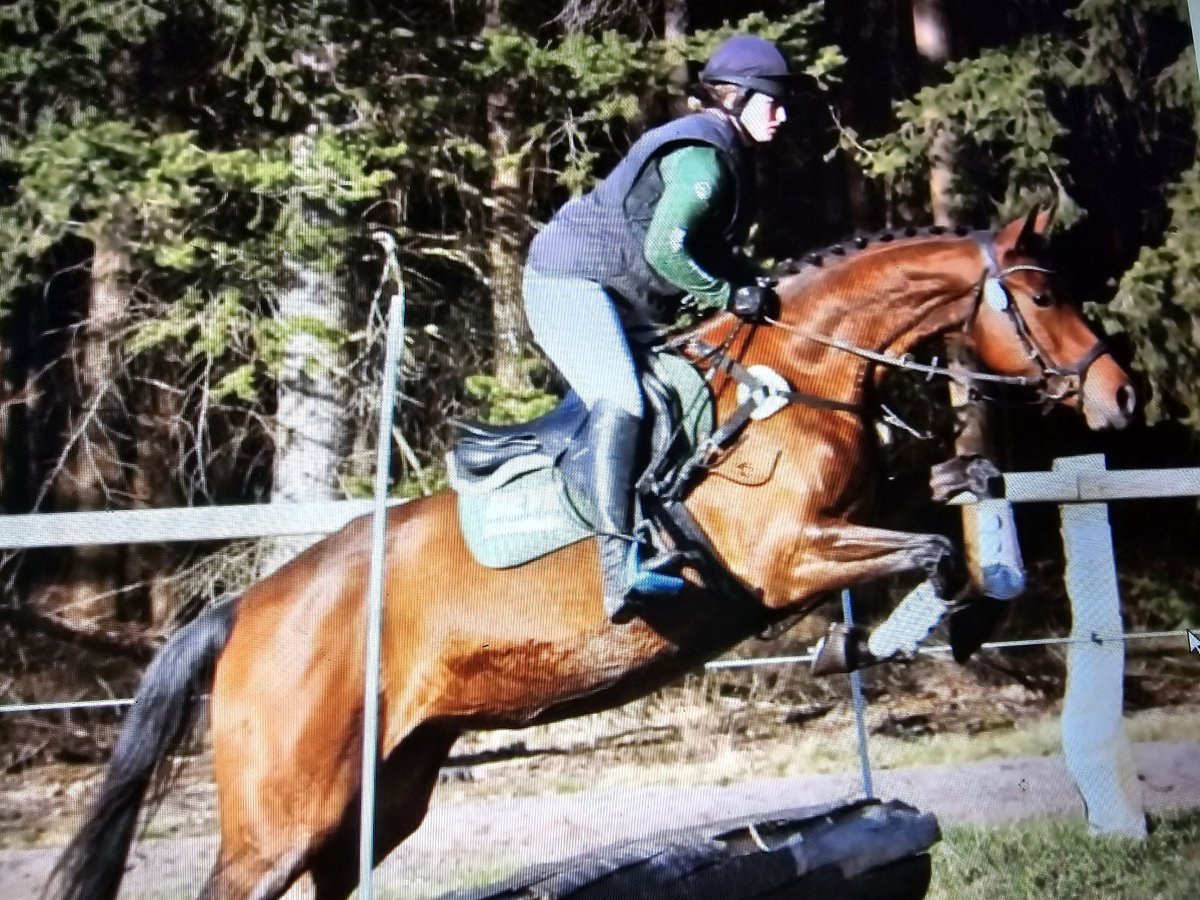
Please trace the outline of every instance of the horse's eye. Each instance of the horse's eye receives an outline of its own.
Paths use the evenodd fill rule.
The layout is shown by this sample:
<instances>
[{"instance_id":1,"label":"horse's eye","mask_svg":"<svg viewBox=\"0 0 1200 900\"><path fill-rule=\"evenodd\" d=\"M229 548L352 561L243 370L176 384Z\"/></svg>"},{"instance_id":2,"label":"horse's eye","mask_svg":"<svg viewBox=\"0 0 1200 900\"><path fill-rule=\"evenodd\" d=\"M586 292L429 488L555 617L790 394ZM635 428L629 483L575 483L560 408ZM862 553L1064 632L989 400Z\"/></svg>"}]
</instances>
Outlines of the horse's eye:
<instances>
[{"instance_id":1,"label":"horse's eye","mask_svg":"<svg viewBox=\"0 0 1200 900\"><path fill-rule=\"evenodd\" d=\"M1054 305L1054 299L1052 295L1048 293L1040 293L1033 296L1032 299L1035 305L1039 307L1048 307Z\"/></svg>"}]
</instances>

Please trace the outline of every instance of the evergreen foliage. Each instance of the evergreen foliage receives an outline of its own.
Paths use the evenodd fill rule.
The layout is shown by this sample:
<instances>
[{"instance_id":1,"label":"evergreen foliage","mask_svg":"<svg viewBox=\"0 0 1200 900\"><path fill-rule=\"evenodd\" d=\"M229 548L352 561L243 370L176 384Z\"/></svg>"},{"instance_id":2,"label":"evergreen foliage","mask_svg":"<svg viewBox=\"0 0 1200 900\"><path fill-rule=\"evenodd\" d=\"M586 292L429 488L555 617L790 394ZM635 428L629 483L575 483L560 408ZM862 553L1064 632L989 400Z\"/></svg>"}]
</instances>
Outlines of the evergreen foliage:
<instances>
[{"instance_id":1,"label":"evergreen foliage","mask_svg":"<svg viewBox=\"0 0 1200 900\"><path fill-rule=\"evenodd\" d=\"M333 375L353 379L352 452L336 478L348 493L368 485L384 317L378 286L383 262L368 233L385 227L398 239L410 310L398 430L407 443L397 478L405 491L440 483L437 469L456 415L518 420L546 409L559 385L539 360L528 362L534 390L506 394L496 382L490 343L492 180L500 166L519 172L518 237L527 238L566 198L592 187L642 131L671 115L673 74L684 65L694 74L717 42L737 30L777 39L811 80L790 112L789 134L765 151L759 255L783 256L883 225L928 221L930 165L949 163L955 212L964 222L994 222L1023 213L1035 201L1056 201L1068 251L1063 267L1107 327L1128 334L1135 366L1153 389L1147 418L1179 422L1191 441L1200 430L1200 170L1197 160L1197 70L1182 0L1042 0L988 5L951 22L957 59L920 86L908 5L870 0L834 4L789 0L688 3L693 30L683 41L658 38L659 4L576 4L504 3L497 23L480 0L313 0L309 2L16 0L0 6L0 363L11 402L0 425L0 496L9 512L39 506L73 438L72 423L92 402L63 388L80 380L74 337L92 335L87 295L98 245L122 248L129 299L108 341L119 370L109 393L129 418L109 426L128 470L153 471L177 503L242 502L266 496L271 475L269 435L292 336L306 333L351 361ZM335 329L315 317L280 318L276 300L297 264L348 275L353 322ZM508 96L509 158L494 159L489 149L488 97ZM1127 439L1130 454L1158 452L1157 438L1144 429ZM314 352L303 363L314 374L330 364ZM600 28L577 28L589 8Z\"/></svg>"},{"instance_id":2,"label":"evergreen foliage","mask_svg":"<svg viewBox=\"0 0 1200 900\"><path fill-rule=\"evenodd\" d=\"M1086 0L1070 10L1059 26L948 65L945 79L896 104L897 130L860 144L845 138L869 173L887 183L894 205L907 209L921 206L932 163L953 164L953 194L958 213L965 221L1014 217L1036 202L1057 204L1060 224L1068 227L1090 217L1119 214L1119 256L1080 261L1103 275L1108 285L1089 300L1114 302L1094 311L1109 329L1123 331L1133 339L1136 364L1154 390L1146 411L1150 422L1173 416L1200 431L1200 358L1197 347L1200 300L1196 287L1200 255L1194 228L1200 215L1196 160L1197 115L1200 110L1195 53L1187 41L1186 5L1172 0ZM954 159L939 159L939 149L952 145Z\"/></svg>"}]
</instances>

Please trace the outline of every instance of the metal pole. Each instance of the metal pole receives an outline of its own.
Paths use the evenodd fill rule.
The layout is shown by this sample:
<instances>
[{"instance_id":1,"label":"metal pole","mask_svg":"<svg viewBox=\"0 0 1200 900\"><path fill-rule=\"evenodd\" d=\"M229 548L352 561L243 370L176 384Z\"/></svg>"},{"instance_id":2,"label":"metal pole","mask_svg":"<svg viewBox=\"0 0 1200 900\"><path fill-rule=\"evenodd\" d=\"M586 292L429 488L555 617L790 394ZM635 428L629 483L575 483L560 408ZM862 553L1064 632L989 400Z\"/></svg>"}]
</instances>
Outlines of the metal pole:
<instances>
[{"instance_id":1,"label":"metal pole","mask_svg":"<svg viewBox=\"0 0 1200 900\"><path fill-rule=\"evenodd\" d=\"M1198 70L1200 70L1200 0L1188 0L1188 15L1190 22L1193 38L1193 47L1197 60Z\"/></svg>"},{"instance_id":2,"label":"metal pole","mask_svg":"<svg viewBox=\"0 0 1200 900\"><path fill-rule=\"evenodd\" d=\"M388 490L391 459L391 438L399 363L403 350L405 300L394 239L384 231L371 235L385 249L386 259L380 294L391 280L397 287L389 302L387 337L379 418L368 590L365 598L367 609L364 662L364 706L360 818L359 897L363 900L373 900L373 841L375 821L375 788L379 742L379 702L381 639L383 616Z\"/></svg>"},{"instance_id":3,"label":"metal pole","mask_svg":"<svg viewBox=\"0 0 1200 900\"><path fill-rule=\"evenodd\" d=\"M869 754L869 743L865 723L866 700L862 688L862 676L860 671L854 671L849 675L856 726L857 739L862 776L863 792L865 797L874 798L873 782ZM843 589L841 595L844 620L847 625L853 625L852 599L850 589Z\"/></svg>"}]
</instances>

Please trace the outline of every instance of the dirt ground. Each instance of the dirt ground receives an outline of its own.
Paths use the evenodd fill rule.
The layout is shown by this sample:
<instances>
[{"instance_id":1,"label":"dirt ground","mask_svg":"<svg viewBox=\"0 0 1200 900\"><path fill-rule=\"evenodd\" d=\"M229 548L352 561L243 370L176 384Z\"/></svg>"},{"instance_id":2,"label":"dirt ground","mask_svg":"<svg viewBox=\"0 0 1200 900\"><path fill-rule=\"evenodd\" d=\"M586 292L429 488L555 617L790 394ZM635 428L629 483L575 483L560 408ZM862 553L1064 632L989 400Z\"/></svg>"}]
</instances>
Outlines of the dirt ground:
<instances>
[{"instance_id":1,"label":"dirt ground","mask_svg":"<svg viewBox=\"0 0 1200 900\"><path fill-rule=\"evenodd\" d=\"M490 882L526 865L563 859L617 841L737 816L860 797L864 792L845 687L795 694L782 674L748 678L707 678L616 712L540 729L466 737L455 751L422 829L387 859L378 877L381 898L432 898L452 889ZM898 798L938 815L943 825L1000 823L1051 816L1083 817L1085 810L1059 755L913 765L911 759L935 758L943 741L984 741L1018 723L1053 722L1057 704L1036 686L986 673L944 668L936 678L918 670L890 674L889 684L869 683L874 792L882 798ZM59 764L0 777L0 898L34 898L98 777L97 767ZM133 852L123 897L159 899L194 896L215 855L215 803L206 754L182 760L177 785ZM1148 811L1200 807L1200 739L1200 735L1138 743L1134 751ZM289 896L305 897L303 886Z\"/></svg>"},{"instance_id":2,"label":"dirt ground","mask_svg":"<svg viewBox=\"0 0 1200 900\"><path fill-rule=\"evenodd\" d=\"M410 898L431 897L452 889L487 882L530 864L564 859L592 848L690 824L698 825L735 816L765 814L783 807L853 799L863 795L859 775L848 773L745 781L726 786L614 787L574 794L436 802L420 831L387 859L377 878L385 896ZM959 823L999 823L1044 816L1083 816L1083 807L1059 757L917 767L875 773L875 794L885 798L898 798L937 815L944 826ZM192 897L215 855L215 840L208 836L144 841L136 848L125 884L126 897L149 898ZM1200 807L1200 743L1149 743L1134 747L1148 811ZM15 899L35 896L56 854L50 847L0 852L0 896Z\"/></svg>"}]
</instances>

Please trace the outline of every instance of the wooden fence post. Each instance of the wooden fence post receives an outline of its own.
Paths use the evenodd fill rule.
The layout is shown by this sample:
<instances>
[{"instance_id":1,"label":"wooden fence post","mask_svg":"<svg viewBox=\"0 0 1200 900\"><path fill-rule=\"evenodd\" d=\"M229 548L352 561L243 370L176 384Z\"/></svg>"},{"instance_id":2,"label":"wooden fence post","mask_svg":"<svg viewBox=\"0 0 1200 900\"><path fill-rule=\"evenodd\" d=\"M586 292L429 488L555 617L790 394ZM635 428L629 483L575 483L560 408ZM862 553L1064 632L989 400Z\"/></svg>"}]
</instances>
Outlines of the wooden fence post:
<instances>
[{"instance_id":1,"label":"wooden fence post","mask_svg":"<svg viewBox=\"0 0 1200 900\"><path fill-rule=\"evenodd\" d=\"M1092 833L1120 835L1144 839L1147 833L1141 790L1123 720L1124 639L1112 538L1106 503L1065 503L1060 508L1066 565L1066 584L1072 610L1072 640L1068 652L1066 692L1062 716L1062 739L1067 768L1081 793ZM1052 468L1057 472L1084 475L1106 470L1103 454L1057 459Z\"/></svg>"},{"instance_id":2,"label":"wooden fence post","mask_svg":"<svg viewBox=\"0 0 1200 900\"><path fill-rule=\"evenodd\" d=\"M968 574L976 592L995 600L1013 600L1025 591L1026 581L1011 504L986 492L977 496L978 502L962 505L963 547ZM949 396L955 419L955 453L961 460L976 457L991 459L987 408L962 382L950 381ZM961 375L976 372L977 365L963 335L956 333L946 338L947 361L951 369Z\"/></svg>"}]
</instances>

